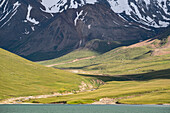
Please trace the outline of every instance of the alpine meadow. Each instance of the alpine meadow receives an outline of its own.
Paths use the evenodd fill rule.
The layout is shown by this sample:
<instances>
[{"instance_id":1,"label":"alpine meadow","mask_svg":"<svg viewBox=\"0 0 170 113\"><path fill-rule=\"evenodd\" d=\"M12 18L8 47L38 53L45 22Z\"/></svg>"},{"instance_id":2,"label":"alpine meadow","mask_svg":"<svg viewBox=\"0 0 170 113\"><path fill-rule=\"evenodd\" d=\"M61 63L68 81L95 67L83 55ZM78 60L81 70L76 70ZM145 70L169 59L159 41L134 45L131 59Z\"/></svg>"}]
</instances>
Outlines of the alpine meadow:
<instances>
[{"instance_id":1,"label":"alpine meadow","mask_svg":"<svg viewBox=\"0 0 170 113\"><path fill-rule=\"evenodd\" d=\"M67 113L133 113L170 113L170 101L170 0L0 0L0 112L5 113Z\"/></svg>"}]
</instances>

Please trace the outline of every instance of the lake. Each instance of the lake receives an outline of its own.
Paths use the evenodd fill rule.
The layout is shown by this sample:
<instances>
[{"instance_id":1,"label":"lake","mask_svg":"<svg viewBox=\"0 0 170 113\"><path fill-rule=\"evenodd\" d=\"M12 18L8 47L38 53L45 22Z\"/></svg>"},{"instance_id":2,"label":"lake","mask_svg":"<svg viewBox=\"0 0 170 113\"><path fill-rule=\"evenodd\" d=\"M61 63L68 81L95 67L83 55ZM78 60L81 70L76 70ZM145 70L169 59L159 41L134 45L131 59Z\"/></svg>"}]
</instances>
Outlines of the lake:
<instances>
[{"instance_id":1,"label":"lake","mask_svg":"<svg viewBox=\"0 0 170 113\"><path fill-rule=\"evenodd\" d=\"M55 105L49 104L51 105L45 104L39 104L35 105L0 105L0 113L170 113L170 106L162 105Z\"/></svg>"}]
</instances>

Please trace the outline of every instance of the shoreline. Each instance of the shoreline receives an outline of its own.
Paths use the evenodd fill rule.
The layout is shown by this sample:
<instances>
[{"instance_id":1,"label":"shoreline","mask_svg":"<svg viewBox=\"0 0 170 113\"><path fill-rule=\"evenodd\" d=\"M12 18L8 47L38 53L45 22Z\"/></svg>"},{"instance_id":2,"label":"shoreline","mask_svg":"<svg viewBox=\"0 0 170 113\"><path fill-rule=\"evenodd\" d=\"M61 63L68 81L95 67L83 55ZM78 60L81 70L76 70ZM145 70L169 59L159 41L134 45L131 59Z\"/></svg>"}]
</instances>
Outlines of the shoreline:
<instances>
[{"instance_id":1,"label":"shoreline","mask_svg":"<svg viewBox=\"0 0 170 113\"><path fill-rule=\"evenodd\" d=\"M8 104L4 104L0 103L0 105L93 105L91 106L96 105L100 105L98 106L102 105L100 106L105 105L122 105L135 106L170 106L170 104L50 104L36 103L18 103L16 104L12 103Z\"/></svg>"},{"instance_id":2,"label":"shoreline","mask_svg":"<svg viewBox=\"0 0 170 113\"><path fill-rule=\"evenodd\" d=\"M102 98L98 101L88 104L67 104L67 102L49 103L34 103L22 102L22 100L26 100L33 99L41 98L42 95L38 95L40 96L37 96L33 97L35 96L30 96L25 98L25 97L14 98L8 99L7 100L3 102L2 100L0 103L0 105L133 105L131 106L136 105L150 105L165 106L170 106L170 103L158 104L128 104L120 103L117 101L113 101L113 99L109 98ZM74 93L62 94L57 93L49 96L51 97L52 95L52 97L57 95L57 96L61 95L59 96L64 95L70 95ZM47 98L49 95L47 96L46 94Z\"/></svg>"}]
</instances>

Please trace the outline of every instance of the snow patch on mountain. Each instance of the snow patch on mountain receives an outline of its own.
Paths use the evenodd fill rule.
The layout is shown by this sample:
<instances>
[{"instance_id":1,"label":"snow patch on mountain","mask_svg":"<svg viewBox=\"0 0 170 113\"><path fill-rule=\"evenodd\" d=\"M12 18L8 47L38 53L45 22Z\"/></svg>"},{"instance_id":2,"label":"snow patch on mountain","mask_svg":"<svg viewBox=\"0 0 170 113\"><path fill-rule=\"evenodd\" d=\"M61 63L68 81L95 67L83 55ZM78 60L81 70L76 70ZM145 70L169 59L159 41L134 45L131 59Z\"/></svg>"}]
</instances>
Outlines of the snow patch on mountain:
<instances>
[{"instance_id":1,"label":"snow patch on mountain","mask_svg":"<svg viewBox=\"0 0 170 113\"><path fill-rule=\"evenodd\" d=\"M78 3L77 2L73 2L76 0L71 0L70 3L70 8L74 8L74 9L78 8Z\"/></svg>"},{"instance_id":2,"label":"snow patch on mountain","mask_svg":"<svg viewBox=\"0 0 170 113\"><path fill-rule=\"evenodd\" d=\"M140 27L147 30L152 30L143 26L139 25L139 27Z\"/></svg>"},{"instance_id":3,"label":"snow patch on mountain","mask_svg":"<svg viewBox=\"0 0 170 113\"><path fill-rule=\"evenodd\" d=\"M31 26L32 31L36 31L35 30L34 26Z\"/></svg>"},{"instance_id":4,"label":"snow patch on mountain","mask_svg":"<svg viewBox=\"0 0 170 113\"><path fill-rule=\"evenodd\" d=\"M166 16L168 15L170 17L170 13L168 12L168 8L170 4L168 5L170 2L169 0L133 0L135 1L129 0L106 0L108 1L110 5L112 10L116 13L120 14L123 13L130 17L132 19L137 22L148 26L157 28L161 27L165 27L169 26L170 23L166 21L165 20L168 20L170 19L167 17ZM157 21L156 18L159 18L161 15L163 19L166 19ZM151 12L153 8L153 7L157 9L155 10L160 10L156 12L153 9L153 12ZM163 15L162 13L168 14L165 16L163 18ZM146 13L150 12L150 14L149 15Z\"/></svg>"},{"instance_id":5,"label":"snow patch on mountain","mask_svg":"<svg viewBox=\"0 0 170 113\"><path fill-rule=\"evenodd\" d=\"M82 11L78 12L80 13L76 12L76 16L77 15L74 21L74 24L76 27L77 23L77 22L79 18L83 13L83 9Z\"/></svg>"},{"instance_id":6,"label":"snow patch on mountain","mask_svg":"<svg viewBox=\"0 0 170 113\"><path fill-rule=\"evenodd\" d=\"M51 0L49 3L49 0L42 0L41 4L45 7L45 10L42 11L50 13L56 13L64 11L62 10L63 8L61 7L64 7L64 6L67 2L67 0ZM65 7L65 9L67 8L67 4Z\"/></svg>"},{"instance_id":7,"label":"snow patch on mountain","mask_svg":"<svg viewBox=\"0 0 170 113\"><path fill-rule=\"evenodd\" d=\"M22 4L21 3L17 1L18 2L16 2L12 5L12 9L9 9L7 8L8 2L9 1L3 0L0 5L0 9L5 3L5 5L3 9L3 13L0 18L0 22L2 22L3 23L0 28L1 28L7 24L13 17L17 12L18 7Z\"/></svg>"},{"instance_id":8,"label":"snow patch on mountain","mask_svg":"<svg viewBox=\"0 0 170 113\"><path fill-rule=\"evenodd\" d=\"M13 13L6 22L4 22L2 26L1 27L1 28L9 22L15 14L16 14L17 10L13 12Z\"/></svg>"},{"instance_id":9,"label":"snow patch on mountain","mask_svg":"<svg viewBox=\"0 0 170 113\"><path fill-rule=\"evenodd\" d=\"M126 14L130 15L131 10L132 11L129 5L128 4L128 0L108 0L108 1L110 5L112 10L116 13L121 13L125 11L126 13Z\"/></svg>"},{"instance_id":10,"label":"snow patch on mountain","mask_svg":"<svg viewBox=\"0 0 170 113\"><path fill-rule=\"evenodd\" d=\"M0 7L2 7L2 6L5 2L7 0L2 0L0 4Z\"/></svg>"},{"instance_id":11,"label":"snow patch on mountain","mask_svg":"<svg viewBox=\"0 0 170 113\"><path fill-rule=\"evenodd\" d=\"M86 4L93 4L99 1L95 0L86 0Z\"/></svg>"},{"instance_id":12,"label":"snow patch on mountain","mask_svg":"<svg viewBox=\"0 0 170 113\"><path fill-rule=\"evenodd\" d=\"M89 24L88 27L88 29L91 29L91 24Z\"/></svg>"},{"instance_id":13,"label":"snow patch on mountain","mask_svg":"<svg viewBox=\"0 0 170 113\"><path fill-rule=\"evenodd\" d=\"M30 33L25 27L25 32L22 34L28 35Z\"/></svg>"},{"instance_id":14,"label":"snow patch on mountain","mask_svg":"<svg viewBox=\"0 0 170 113\"><path fill-rule=\"evenodd\" d=\"M32 6L28 5L28 10L26 18L26 20L34 24L34 25L39 24L39 21L36 21L35 18L31 18L30 16L31 14Z\"/></svg>"},{"instance_id":15,"label":"snow patch on mountain","mask_svg":"<svg viewBox=\"0 0 170 113\"><path fill-rule=\"evenodd\" d=\"M7 1L4 7L3 12L4 14L7 8L8 2L9 1Z\"/></svg>"},{"instance_id":16,"label":"snow patch on mountain","mask_svg":"<svg viewBox=\"0 0 170 113\"><path fill-rule=\"evenodd\" d=\"M87 11L84 15L83 12L83 10L79 11L81 12L76 12L76 16L77 15L75 19L74 20L74 24L76 27L77 24L78 19L79 20L84 21L84 19L87 14Z\"/></svg>"},{"instance_id":17,"label":"snow patch on mountain","mask_svg":"<svg viewBox=\"0 0 170 113\"><path fill-rule=\"evenodd\" d=\"M45 8L45 10L40 9L43 11L49 13L58 13L68 9L74 8L75 9L81 6L83 6L87 4L94 4L99 1L95 0L51 0L49 3L49 0L42 0L41 3Z\"/></svg>"}]
</instances>

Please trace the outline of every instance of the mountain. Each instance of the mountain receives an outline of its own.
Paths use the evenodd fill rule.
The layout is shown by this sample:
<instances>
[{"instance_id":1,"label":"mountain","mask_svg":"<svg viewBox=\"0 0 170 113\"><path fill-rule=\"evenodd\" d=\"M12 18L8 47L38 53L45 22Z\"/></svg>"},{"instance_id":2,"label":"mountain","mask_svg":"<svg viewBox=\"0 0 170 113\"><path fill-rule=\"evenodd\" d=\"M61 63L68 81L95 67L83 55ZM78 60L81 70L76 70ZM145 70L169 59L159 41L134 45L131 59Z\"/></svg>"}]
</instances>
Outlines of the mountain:
<instances>
[{"instance_id":1,"label":"mountain","mask_svg":"<svg viewBox=\"0 0 170 113\"><path fill-rule=\"evenodd\" d=\"M51 0L49 3L49 0L0 0L0 47L1 47L26 58L34 61L55 58L79 48L88 48L94 50L99 46L101 42L106 41L105 46L100 48L109 47L101 52L105 52L114 48L116 46L110 46L113 41L126 42L133 43L150 38L164 31L169 26L170 20L170 12L169 0ZM97 39L102 40L96 42L96 40L94 45L88 46L89 42L93 42Z\"/></svg>"},{"instance_id":2,"label":"mountain","mask_svg":"<svg viewBox=\"0 0 170 113\"><path fill-rule=\"evenodd\" d=\"M130 19L133 23L135 21L139 23L146 24L144 25L151 26L157 28L162 27L166 27L169 25L170 11L170 1L166 0L60 0L59 2L55 0L52 0L49 4L48 0L42 0L41 4L45 6L45 10L42 11L50 13L56 13L61 12L68 9L73 8L77 8L88 4L92 4L99 3L104 4L111 8L114 12L120 14L120 16L124 19L129 21Z\"/></svg>"},{"instance_id":3,"label":"mountain","mask_svg":"<svg viewBox=\"0 0 170 113\"><path fill-rule=\"evenodd\" d=\"M0 76L0 90L1 88L0 96L0 101L3 99L16 97L25 96L48 94L50 94L60 92L64 92L68 91L69 92L77 90L81 90L80 85L81 87L82 82L88 86L86 88L90 88L89 86L96 86L90 82L93 81L93 83L95 79L83 77L75 74L56 69L52 68L45 67L27 60L7 51L0 48Z\"/></svg>"}]
</instances>

